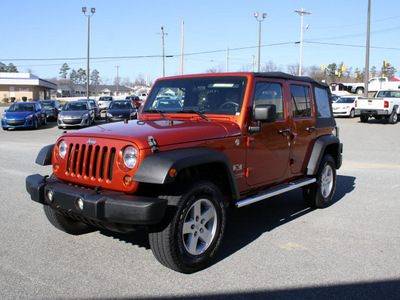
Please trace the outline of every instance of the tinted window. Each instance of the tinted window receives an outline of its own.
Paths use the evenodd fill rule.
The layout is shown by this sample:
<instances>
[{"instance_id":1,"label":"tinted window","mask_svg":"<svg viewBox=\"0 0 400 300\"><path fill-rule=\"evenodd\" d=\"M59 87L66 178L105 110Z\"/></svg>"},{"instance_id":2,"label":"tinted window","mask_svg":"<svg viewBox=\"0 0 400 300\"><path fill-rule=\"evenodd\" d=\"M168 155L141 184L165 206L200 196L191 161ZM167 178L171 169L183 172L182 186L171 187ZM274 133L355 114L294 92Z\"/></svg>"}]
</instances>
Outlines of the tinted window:
<instances>
[{"instance_id":1,"label":"tinted window","mask_svg":"<svg viewBox=\"0 0 400 300\"><path fill-rule=\"evenodd\" d=\"M276 107L276 118L281 119L285 118L284 107L282 88L281 84L277 83L265 82L257 82L256 86L253 105L266 104L274 104Z\"/></svg>"},{"instance_id":2,"label":"tinted window","mask_svg":"<svg viewBox=\"0 0 400 300\"><path fill-rule=\"evenodd\" d=\"M312 111L310 95L310 90L308 86L300 85L291 85L290 87L291 95L293 110L293 114L294 118L307 118L312 117Z\"/></svg>"},{"instance_id":3,"label":"tinted window","mask_svg":"<svg viewBox=\"0 0 400 300\"><path fill-rule=\"evenodd\" d=\"M326 89L323 89L316 87L315 88L316 105L317 109L317 117L320 118L329 118L331 117L331 113L330 104L328 93ZM354 97L352 100L350 97L351 102L350 103L354 102Z\"/></svg>"}]
</instances>

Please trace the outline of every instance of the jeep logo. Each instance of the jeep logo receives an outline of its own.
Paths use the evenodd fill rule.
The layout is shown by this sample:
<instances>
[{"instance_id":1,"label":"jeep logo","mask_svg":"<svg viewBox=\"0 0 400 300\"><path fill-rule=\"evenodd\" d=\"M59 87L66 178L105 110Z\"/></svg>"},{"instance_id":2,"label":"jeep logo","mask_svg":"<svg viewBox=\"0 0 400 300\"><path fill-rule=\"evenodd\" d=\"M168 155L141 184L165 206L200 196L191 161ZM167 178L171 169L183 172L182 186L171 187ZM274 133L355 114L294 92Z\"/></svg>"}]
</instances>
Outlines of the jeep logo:
<instances>
[{"instance_id":1,"label":"jeep logo","mask_svg":"<svg viewBox=\"0 0 400 300\"><path fill-rule=\"evenodd\" d=\"M85 143L95 145L96 144L96 140L92 140L90 139Z\"/></svg>"}]
</instances>

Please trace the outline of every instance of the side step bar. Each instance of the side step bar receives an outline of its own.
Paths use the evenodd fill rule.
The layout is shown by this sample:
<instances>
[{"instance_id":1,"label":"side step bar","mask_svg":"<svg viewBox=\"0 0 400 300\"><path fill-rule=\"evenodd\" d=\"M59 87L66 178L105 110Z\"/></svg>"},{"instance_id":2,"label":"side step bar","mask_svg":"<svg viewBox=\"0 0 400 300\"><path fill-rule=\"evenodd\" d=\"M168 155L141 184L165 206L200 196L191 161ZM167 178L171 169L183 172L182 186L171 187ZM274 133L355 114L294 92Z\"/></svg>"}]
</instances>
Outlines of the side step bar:
<instances>
[{"instance_id":1,"label":"side step bar","mask_svg":"<svg viewBox=\"0 0 400 300\"><path fill-rule=\"evenodd\" d=\"M287 184L276 187L263 192L258 193L249 198L248 198L241 200L235 204L237 208L240 208L268 198L288 192L293 190L313 183L316 182L316 178L304 178L306 179L301 179L291 182Z\"/></svg>"}]
</instances>

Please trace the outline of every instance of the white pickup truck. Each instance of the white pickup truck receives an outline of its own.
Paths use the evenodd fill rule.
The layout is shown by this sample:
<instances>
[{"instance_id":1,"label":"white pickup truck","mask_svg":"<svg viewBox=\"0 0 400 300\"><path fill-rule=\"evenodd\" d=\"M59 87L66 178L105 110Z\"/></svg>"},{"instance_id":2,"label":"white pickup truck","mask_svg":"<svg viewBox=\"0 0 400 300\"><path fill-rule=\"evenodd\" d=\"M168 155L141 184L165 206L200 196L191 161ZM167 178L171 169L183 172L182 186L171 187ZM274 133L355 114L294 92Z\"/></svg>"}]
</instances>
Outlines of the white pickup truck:
<instances>
[{"instance_id":1,"label":"white pickup truck","mask_svg":"<svg viewBox=\"0 0 400 300\"><path fill-rule=\"evenodd\" d=\"M375 92L380 90L400 89L400 80L390 80L386 77L374 77L368 80L368 92ZM331 83L331 89L333 93L337 93L340 90L344 90L352 93L356 93L360 95L364 95L364 90L365 88L364 83Z\"/></svg>"},{"instance_id":2,"label":"white pickup truck","mask_svg":"<svg viewBox=\"0 0 400 300\"><path fill-rule=\"evenodd\" d=\"M388 120L390 124L394 124L398 122L398 116L400 113L400 90L382 90L377 92L374 98L361 98L357 99L355 105L356 111L360 113L360 118L361 122L367 122L370 116L376 119L380 119L384 118Z\"/></svg>"}]
</instances>

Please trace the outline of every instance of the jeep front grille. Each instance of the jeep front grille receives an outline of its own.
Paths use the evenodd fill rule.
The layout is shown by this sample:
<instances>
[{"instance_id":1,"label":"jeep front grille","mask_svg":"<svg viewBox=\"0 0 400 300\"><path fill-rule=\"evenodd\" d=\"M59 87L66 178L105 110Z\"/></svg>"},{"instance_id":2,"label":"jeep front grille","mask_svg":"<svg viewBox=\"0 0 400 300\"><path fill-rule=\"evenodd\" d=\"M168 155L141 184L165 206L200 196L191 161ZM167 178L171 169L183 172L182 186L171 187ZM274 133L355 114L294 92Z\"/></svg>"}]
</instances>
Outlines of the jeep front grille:
<instances>
[{"instance_id":1,"label":"jeep front grille","mask_svg":"<svg viewBox=\"0 0 400 300\"><path fill-rule=\"evenodd\" d=\"M116 149L113 147L100 146L96 145L76 144L70 144L68 148L66 169L67 173L85 178L107 180L112 181L113 167L115 159Z\"/></svg>"}]
</instances>

